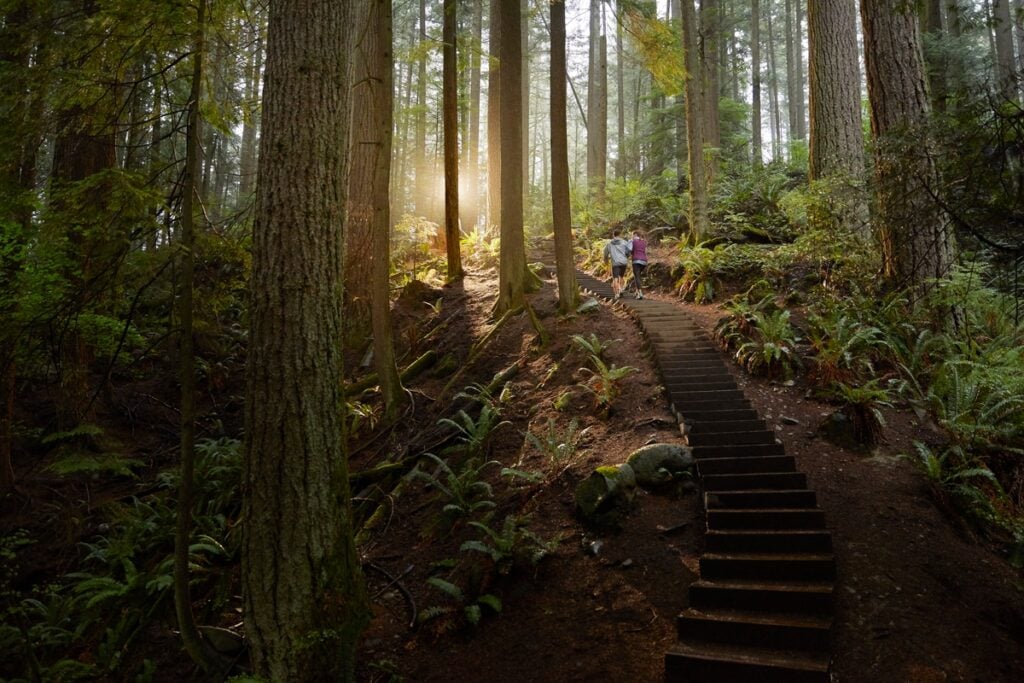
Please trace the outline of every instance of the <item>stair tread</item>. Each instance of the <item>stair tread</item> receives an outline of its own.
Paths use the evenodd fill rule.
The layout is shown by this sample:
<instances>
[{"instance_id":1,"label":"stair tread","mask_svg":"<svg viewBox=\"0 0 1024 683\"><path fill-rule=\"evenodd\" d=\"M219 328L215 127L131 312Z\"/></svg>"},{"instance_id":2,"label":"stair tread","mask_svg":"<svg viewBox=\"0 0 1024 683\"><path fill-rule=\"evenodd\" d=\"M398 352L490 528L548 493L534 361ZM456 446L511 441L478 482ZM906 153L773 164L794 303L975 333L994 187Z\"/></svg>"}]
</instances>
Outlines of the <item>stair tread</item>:
<instances>
[{"instance_id":1,"label":"stair tread","mask_svg":"<svg viewBox=\"0 0 1024 683\"><path fill-rule=\"evenodd\" d=\"M739 622L769 626L794 626L827 630L833 626L833 618L829 616L790 612L762 612L722 608L700 608L690 607L681 613L678 617L729 622Z\"/></svg>"},{"instance_id":2,"label":"stair tread","mask_svg":"<svg viewBox=\"0 0 1024 683\"><path fill-rule=\"evenodd\" d=\"M746 515L761 514L795 513L818 512L823 512L820 507L782 508L772 508L712 508L713 513L723 513L728 514L737 513Z\"/></svg>"},{"instance_id":3,"label":"stair tread","mask_svg":"<svg viewBox=\"0 0 1024 683\"><path fill-rule=\"evenodd\" d=\"M825 653L813 653L791 650L781 650L768 648L705 642L689 642L681 641L670 650L670 655L674 655L718 661L735 662L779 669L786 669L811 672L828 672L829 656Z\"/></svg>"},{"instance_id":4,"label":"stair tread","mask_svg":"<svg viewBox=\"0 0 1024 683\"><path fill-rule=\"evenodd\" d=\"M798 593L832 594L834 590L834 581L803 580L762 578L754 579L728 578L699 578L690 585L707 588L718 588L736 590L769 590L781 592Z\"/></svg>"},{"instance_id":5,"label":"stair tread","mask_svg":"<svg viewBox=\"0 0 1024 683\"><path fill-rule=\"evenodd\" d=\"M829 561L834 562L834 554L790 552L785 553L771 552L754 553L740 552L707 552L700 556L702 560L762 561L768 560L777 561Z\"/></svg>"}]
</instances>

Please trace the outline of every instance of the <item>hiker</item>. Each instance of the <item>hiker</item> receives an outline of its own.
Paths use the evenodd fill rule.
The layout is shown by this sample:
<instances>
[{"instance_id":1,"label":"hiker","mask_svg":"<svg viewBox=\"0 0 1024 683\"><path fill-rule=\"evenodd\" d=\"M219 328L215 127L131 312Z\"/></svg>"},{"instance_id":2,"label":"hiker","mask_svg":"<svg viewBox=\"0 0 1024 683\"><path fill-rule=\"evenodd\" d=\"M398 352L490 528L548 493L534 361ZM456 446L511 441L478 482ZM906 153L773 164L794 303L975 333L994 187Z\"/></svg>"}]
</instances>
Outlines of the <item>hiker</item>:
<instances>
[{"instance_id":1,"label":"hiker","mask_svg":"<svg viewBox=\"0 0 1024 683\"><path fill-rule=\"evenodd\" d=\"M628 243L620 237L622 229L614 228L612 239L607 243L604 249L604 261L611 264L612 278L613 301L617 301L620 297L624 286L624 278L629 262L629 248Z\"/></svg>"},{"instance_id":2,"label":"hiker","mask_svg":"<svg viewBox=\"0 0 1024 683\"><path fill-rule=\"evenodd\" d=\"M640 300L644 298L640 280L647 265L647 253L646 255L647 243L643 231L637 228L633 233L632 239L627 243L632 260L633 280L636 292L636 299Z\"/></svg>"}]
</instances>

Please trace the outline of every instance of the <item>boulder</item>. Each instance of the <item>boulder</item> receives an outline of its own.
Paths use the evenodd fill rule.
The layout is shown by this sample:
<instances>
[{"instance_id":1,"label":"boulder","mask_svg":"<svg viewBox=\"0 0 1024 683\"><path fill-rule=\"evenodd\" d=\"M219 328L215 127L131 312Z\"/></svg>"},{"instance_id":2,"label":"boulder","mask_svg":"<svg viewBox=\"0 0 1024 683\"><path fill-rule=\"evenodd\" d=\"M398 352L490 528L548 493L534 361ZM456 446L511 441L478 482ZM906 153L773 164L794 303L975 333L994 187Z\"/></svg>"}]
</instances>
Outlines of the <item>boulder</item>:
<instances>
[{"instance_id":1,"label":"boulder","mask_svg":"<svg viewBox=\"0 0 1024 683\"><path fill-rule=\"evenodd\" d=\"M637 483L645 488L661 486L671 482L679 475L689 472L695 466L691 448L682 445L666 443L656 443L639 448L629 455L627 462L634 472Z\"/></svg>"},{"instance_id":2,"label":"boulder","mask_svg":"<svg viewBox=\"0 0 1024 683\"><path fill-rule=\"evenodd\" d=\"M828 415L817 428L817 435L838 446L850 449L856 449L860 447L856 434L854 422L841 410Z\"/></svg>"},{"instance_id":3,"label":"boulder","mask_svg":"<svg viewBox=\"0 0 1024 683\"><path fill-rule=\"evenodd\" d=\"M601 527L618 526L633 507L635 502L637 482L635 474L631 466L627 464L617 466L606 466L597 468L592 474L578 484L575 491L575 505L577 514L584 523Z\"/></svg>"}]
</instances>

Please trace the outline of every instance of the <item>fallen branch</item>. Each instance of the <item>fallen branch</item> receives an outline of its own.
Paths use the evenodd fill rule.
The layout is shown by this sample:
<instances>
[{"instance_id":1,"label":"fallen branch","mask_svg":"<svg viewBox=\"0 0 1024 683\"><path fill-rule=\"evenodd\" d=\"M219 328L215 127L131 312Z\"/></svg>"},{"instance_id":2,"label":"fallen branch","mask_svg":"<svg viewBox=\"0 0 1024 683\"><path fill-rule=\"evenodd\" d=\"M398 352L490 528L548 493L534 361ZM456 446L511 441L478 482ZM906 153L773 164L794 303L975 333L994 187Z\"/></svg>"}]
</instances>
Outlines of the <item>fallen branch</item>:
<instances>
[{"instance_id":1,"label":"fallen branch","mask_svg":"<svg viewBox=\"0 0 1024 683\"><path fill-rule=\"evenodd\" d=\"M403 384L410 381L436 362L438 356L434 350L428 350L407 367L400 372L400 378ZM345 387L345 396L357 396L372 388L380 382L376 372L372 372L361 379L353 382Z\"/></svg>"},{"instance_id":2,"label":"fallen branch","mask_svg":"<svg viewBox=\"0 0 1024 683\"><path fill-rule=\"evenodd\" d=\"M506 322L523 311L523 307L517 307L506 312L480 340L473 345L466 360L445 386L438 396L438 401L448 394L451 389L462 377L465 372L475 361L483 350L493 340L497 333Z\"/></svg>"}]
</instances>

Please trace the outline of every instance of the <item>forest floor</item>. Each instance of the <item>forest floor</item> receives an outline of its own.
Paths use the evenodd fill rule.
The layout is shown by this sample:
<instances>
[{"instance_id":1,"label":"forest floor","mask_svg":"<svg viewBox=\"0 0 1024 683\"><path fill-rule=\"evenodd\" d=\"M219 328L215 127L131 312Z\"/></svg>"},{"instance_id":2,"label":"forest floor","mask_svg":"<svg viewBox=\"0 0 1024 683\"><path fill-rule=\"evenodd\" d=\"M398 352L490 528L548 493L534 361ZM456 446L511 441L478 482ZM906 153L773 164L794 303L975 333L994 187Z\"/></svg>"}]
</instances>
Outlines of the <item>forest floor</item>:
<instances>
[{"instance_id":1,"label":"forest floor","mask_svg":"<svg viewBox=\"0 0 1024 683\"><path fill-rule=\"evenodd\" d=\"M443 502L423 480L412 480L392 501L386 518L362 547L375 614L358 650L360 681L450 681L516 683L527 681L655 681L663 679L663 655L676 642L674 618L686 605L688 584L695 579L703 529L700 498L689 486L640 495L637 508L616 532L596 532L581 525L574 515L573 490L595 467L622 463L638 446L681 438L638 329L626 314L603 304L595 313L563 318L556 313L553 279L529 300L552 340L542 347L527 315L510 318L474 363L465 362L471 343L487 334L497 284L495 271L474 271L462 283L401 298L396 306L396 328L410 358L432 346L445 359L410 385L416 406L390 432L367 438L353 449L352 471L367 470L387 457L429 450L437 445L437 420L451 415L451 395L440 395L455 370L464 369L453 393L475 382L485 384L503 368L519 364L499 406L502 421L490 442L488 457L507 467L540 473L539 483L507 481L495 466L487 470L495 504L492 528L508 515L523 515L534 535L558 542L538 565L509 572L468 572L463 543L480 535L465 523L441 524ZM812 398L799 380L790 386L750 377L733 367L739 385L808 475L834 536L839 579L833 655L836 682L1017 681L1024 668L1024 579L952 515L937 507L926 481L897 454L910 452L913 440L942 441L939 434L908 411L888 410L883 442L872 454L846 449L819 438L816 427L835 408ZM47 540L30 550L31 571L58 576L75 569L76 544L97 531L99 502L153 489L152 480L113 485L63 484L23 460L18 472L29 501L3 507L3 531L23 525ZM578 388L587 359L569 337L592 334L617 341L606 351L609 363L638 368L624 379L610 415L598 414L592 397ZM437 576L501 598L499 615L484 607L480 624L472 628L456 612L416 624L419 611L456 604L426 580ZM131 659L154 658L158 681L194 679L168 625L148 628ZM134 450L151 450L149 461L167 464L174 452L172 431L152 432L154 426L173 424L173 410L162 416L131 412ZM563 433L574 418L582 435L575 457L556 463L531 446L524 434L542 434L551 419ZM232 367L223 398L212 402L228 434L239 431L239 366ZM679 304L709 333L721 314L720 307L681 303L669 291L649 295ZM152 383L132 389L173 402L173 382ZM60 529L36 529L40 519L59 519ZM432 334L415 325L429 317ZM233 609L222 625L239 620Z\"/></svg>"}]
</instances>

